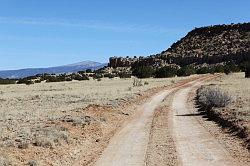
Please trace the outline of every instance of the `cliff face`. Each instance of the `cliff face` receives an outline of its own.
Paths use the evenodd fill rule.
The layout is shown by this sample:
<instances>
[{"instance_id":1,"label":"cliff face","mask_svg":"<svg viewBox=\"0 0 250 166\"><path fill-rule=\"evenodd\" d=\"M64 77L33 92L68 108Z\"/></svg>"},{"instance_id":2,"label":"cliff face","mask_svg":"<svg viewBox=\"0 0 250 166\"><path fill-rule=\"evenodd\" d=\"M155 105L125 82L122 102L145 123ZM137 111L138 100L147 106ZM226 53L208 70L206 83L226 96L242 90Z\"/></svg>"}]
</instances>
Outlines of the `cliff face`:
<instances>
[{"instance_id":1,"label":"cliff face","mask_svg":"<svg viewBox=\"0 0 250 166\"><path fill-rule=\"evenodd\" d=\"M148 65L156 67L172 64L183 66L192 64L197 65L205 63L209 64L213 64L230 61L234 61L236 64L245 61L250 60L250 23L246 23L242 24L220 25L198 28L197 28L188 33L186 36L179 41L175 43L168 49L159 54L143 58L115 58L117 57L110 58L109 66L114 68L119 67L129 67L135 65Z\"/></svg>"},{"instance_id":2,"label":"cliff face","mask_svg":"<svg viewBox=\"0 0 250 166\"><path fill-rule=\"evenodd\" d=\"M109 60L109 62L108 66L111 67L115 68L120 67L129 67L135 62L139 60L139 58L133 58L125 57L127 58L119 57L111 57Z\"/></svg>"}]
</instances>

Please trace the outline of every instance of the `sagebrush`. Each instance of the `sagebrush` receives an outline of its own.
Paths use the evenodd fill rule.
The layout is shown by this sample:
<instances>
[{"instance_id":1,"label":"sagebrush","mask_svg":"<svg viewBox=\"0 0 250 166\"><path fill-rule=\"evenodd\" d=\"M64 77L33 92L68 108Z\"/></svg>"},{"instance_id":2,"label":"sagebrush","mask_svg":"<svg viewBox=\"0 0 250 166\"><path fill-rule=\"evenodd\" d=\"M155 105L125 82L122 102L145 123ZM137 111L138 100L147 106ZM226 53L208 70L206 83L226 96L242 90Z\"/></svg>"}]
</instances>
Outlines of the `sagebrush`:
<instances>
[{"instance_id":1,"label":"sagebrush","mask_svg":"<svg viewBox=\"0 0 250 166\"><path fill-rule=\"evenodd\" d=\"M197 99L200 105L207 108L207 109L211 109L213 107L224 107L228 105L233 101L231 96L227 93L225 92L221 89L217 87L206 86L202 86L202 87L198 89L197 94Z\"/></svg>"}]
</instances>

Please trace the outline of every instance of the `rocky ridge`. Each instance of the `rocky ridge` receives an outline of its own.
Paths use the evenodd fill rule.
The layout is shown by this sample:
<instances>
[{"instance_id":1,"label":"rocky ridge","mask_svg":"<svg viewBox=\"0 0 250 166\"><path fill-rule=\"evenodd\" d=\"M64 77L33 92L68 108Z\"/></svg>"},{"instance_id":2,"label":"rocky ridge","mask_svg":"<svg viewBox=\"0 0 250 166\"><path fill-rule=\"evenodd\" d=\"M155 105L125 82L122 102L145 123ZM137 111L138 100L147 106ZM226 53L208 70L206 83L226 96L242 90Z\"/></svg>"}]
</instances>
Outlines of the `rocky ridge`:
<instances>
[{"instance_id":1,"label":"rocky ridge","mask_svg":"<svg viewBox=\"0 0 250 166\"><path fill-rule=\"evenodd\" d=\"M109 66L114 68L119 67L128 67L140 65L150 66L157 67L165 66L171 64L175 64L181 66L191 65L210 64L222 63L232 61L237 64L239 64L245 61L249 61L250 57L250 23L244 23L242 24L219 25L197 28L196 28L188 33L187 35L175 43L168 49L164 51L159 54L153 55L147 57L143 57L137 58L138 57L130 58L114 57L110 58Z\"/></svg>"}]
</instances>

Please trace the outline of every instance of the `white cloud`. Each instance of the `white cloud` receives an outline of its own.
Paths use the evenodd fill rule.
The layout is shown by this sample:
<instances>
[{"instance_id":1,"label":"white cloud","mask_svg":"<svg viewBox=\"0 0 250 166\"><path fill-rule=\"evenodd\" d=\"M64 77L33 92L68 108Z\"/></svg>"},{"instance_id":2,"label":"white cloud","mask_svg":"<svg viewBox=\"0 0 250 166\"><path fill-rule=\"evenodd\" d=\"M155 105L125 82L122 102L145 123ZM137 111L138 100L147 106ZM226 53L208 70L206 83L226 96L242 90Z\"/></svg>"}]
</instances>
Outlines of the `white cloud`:
<instances>
[{"instance_id":1,"label":"white cloud","mask_svg":"<svg viewBox=\"0 0 250 166\"><path fill-rule=\"evenodd\" d=\"M43 18L24 18L4 17L0 17L0 23L22 24L26 25L47 26L55 26L72 27L83 28L98 29L103 30L120 31L124 32L125 31L145 32L162 33L176 33L183 32L183 30L177 29L170 29L162 27L151 25L128 24L122 23L110 23L94 20L73 20L63 19Z\"/></svg>"}]
</instances>

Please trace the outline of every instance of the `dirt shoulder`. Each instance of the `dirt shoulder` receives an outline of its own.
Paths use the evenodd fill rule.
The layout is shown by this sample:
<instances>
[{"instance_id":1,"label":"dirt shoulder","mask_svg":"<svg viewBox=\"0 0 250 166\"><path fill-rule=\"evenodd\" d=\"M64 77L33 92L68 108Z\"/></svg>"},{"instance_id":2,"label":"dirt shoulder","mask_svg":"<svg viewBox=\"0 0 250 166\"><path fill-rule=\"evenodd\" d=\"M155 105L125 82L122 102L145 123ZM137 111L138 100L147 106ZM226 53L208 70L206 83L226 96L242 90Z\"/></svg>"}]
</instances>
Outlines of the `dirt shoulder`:
<instances>
[{"instance_id":1,"label":"dirt shoulder","mask_svg":"<svg viewBox=\"0 0 250 166\"><path fill-rule=\"evenodd\" d=\"M186 165L243 165L247 164L237 159L232 156L227 148L225 148L224 144L218 141L218 139L205 128L198 119L200 118L203 120L201 115L195 111L196 109L192 106L190 107L187 101L189 94L194 87L189 87L184 89L183 89L176 93L174 97L172 107L174 111L173 122L173 127L174 135L176 142L176 147L179 157L181 164Z\"/></svg>"},{"instance_id":2,"label":"dirt shoulder","mask_svg":"<svg viewBox=\"0 0 250 166\"><path fill-rule=\"evenodd\" d=\"M194 88L189 94L188 101L188 109L193 111L189 114L193 114L196 121L207 131L208 131L210 135L216 139L218 143L222 146L235 161L238 162L238 165L248 165L250 161L250 154L245 145L245 139L242 139L237 136L237 132L230 129L230 127L225 127L225 125L221 125L217 120L214 120L220 117L213 118L209 115L199 109L199 106L197 106L196 95L196 89L198 88ZM229 112L227 112L224 117L224 118L221 117L224 121L225 123L227 117L231 116ZM233 122L231 118L229 121ZM243 125L239 126L243 128Z\"/></svg>"},{"instance_id":3,"label":"dirt shoulder","mask_svg":"<svg viewBox=\"0 0 250 166\"><path fill-rule=\"evenodd\" d=\"M250 162L250 153L249 149L250 143L250 136L249 109L249 101L250 97L248 92L250 91L249 86L250 80L244 78L242 73L236 73L228 75L224 75L217 79L207 83L203 88L214 89L218 89L225 94L230 97L230 103L223 107L218 107L206 108L196 100L191 103L197 102L196 108L197 106L196 112L201 115L196 117L202 125L229 151L230 155L236 159L240 162ZM197 94L193 91L191 94L190 100L194 98Z\"/></svg>"}]
</instances>

